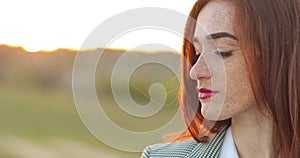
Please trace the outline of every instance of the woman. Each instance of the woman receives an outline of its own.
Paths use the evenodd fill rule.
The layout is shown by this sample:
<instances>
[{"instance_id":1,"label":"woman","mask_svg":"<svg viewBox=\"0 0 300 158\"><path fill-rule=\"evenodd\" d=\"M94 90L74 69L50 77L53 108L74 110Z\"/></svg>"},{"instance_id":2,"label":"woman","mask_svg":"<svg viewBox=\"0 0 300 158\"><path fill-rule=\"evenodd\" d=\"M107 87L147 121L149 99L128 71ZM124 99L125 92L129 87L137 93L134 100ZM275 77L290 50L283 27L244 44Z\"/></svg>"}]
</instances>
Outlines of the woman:
<instances>
[{"instance_id":1,"label":"woman","mask_svg":"<svg viewBox=\"0 0 300 158\"><path fill-rule=\"evenodd\" d=\"M181 104L184 117L189 129L175 142L150 146L145 149L142 157L158 158L163 157L194 157L213 158L217 157L226 158L251 158L256 157L269 158L273 157L292 158L300 158L300 115L299 110L300 102L300 0L198 0L192 10L186 25L183 53L185 59L182 60L183 82L181 89ZM206 35L203 30L208 31Z\"/></svg>"}]
</instances>

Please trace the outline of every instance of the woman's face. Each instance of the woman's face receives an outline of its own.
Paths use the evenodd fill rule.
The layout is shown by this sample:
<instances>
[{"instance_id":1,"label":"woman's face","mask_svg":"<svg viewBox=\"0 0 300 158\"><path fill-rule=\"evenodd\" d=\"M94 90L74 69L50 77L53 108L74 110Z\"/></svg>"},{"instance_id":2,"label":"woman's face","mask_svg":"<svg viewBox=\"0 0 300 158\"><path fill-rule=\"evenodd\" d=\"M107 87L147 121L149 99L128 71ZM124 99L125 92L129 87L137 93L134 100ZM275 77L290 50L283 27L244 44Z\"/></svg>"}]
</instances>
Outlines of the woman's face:
<instances>
[{"instance_id":1,"label":"woman's face","mask_svg":"<svg viewBox=\"0 0 300 158\"><path fill-rule=\"evenodd\" d=\"M204 117L210 120L224 120L241 114L254 107L256 103L251 87L244 57L240 49L239 43L233 30L234 8L231 3L218 0L208 3L201 11L197 19L197 24L195 32L193 42L197 55L201 54L191 69L190 74L191 78L197 81L197 86L198 96L202 106L201 112Z\"/></svg>"}]
</instances>

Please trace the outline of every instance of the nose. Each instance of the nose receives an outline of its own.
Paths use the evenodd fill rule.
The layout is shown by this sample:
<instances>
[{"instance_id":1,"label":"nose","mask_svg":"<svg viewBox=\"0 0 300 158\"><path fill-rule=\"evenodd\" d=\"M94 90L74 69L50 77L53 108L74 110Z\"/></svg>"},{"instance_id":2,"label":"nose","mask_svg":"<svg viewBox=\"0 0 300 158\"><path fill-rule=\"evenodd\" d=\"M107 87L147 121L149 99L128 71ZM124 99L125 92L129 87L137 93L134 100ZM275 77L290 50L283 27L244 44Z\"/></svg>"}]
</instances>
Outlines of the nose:
<instances>
[{"instance_id":1,"label":"nose","mask_svg":"<svg viewBox=\"0 0 300 158\"><path fill-rule=\"evenodd\" d=\"M200 80L198 81L205 79L209 79L211 77L208 66L204 58L203 59L203 55L200 55L200 56L197 61L192 67L190 71L190 75L191 79L196 80Z\"/></svg>"}]
</instances>

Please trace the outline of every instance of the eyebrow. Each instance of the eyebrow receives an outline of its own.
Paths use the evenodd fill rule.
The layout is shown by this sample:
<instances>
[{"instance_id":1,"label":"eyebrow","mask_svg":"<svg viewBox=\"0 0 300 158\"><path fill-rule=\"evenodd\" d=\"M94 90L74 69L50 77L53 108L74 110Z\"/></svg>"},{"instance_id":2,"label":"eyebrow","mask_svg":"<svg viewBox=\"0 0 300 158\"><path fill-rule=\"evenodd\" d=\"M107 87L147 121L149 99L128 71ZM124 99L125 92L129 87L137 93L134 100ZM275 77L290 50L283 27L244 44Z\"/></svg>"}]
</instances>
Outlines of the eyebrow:
<instances>
[{"instance_id":1,"label":"eyebrow","mask_svg":"<svg viewBox=\"0 0 300 158\"><path fill-rule=\"evenodd\" d=\"M208 39L213 39L226 38L230 38L237 41L239 40L238 38L231 34L226 32L220 32L212 34L211 34L205 37ZM194 43L200 43L199 39L196 37L194 37L192 41Z\"/></svg>"},{"instance_id":2,"label":"eyebrow","mask_svg":"<svg viewBox=\"0 0 300 158\"><path fill-rule=\"evenodd\" d=\"M206 37L208 39L213 39L226 38L230 38L234 40L238 41L238 38L231 34L226 32L220 32L212 34L211 34ZM200 43L200 40L199 42L198 38L194 37L192 41L194 43Z\"/></svg>"},{"instance_id":3,"label":"eyebrow","mask_svg":"<svg viewBox=\"0 0 300 158\"><path fill-rule=\"evenodd\" d=\"M219 32L217 33L211 34L207 36L207 39L212 39L227 38L225 37L230 38L234 40L237 40L238 42L238 38L231 34L226 32Z\"/></svg>"}]
</instances>

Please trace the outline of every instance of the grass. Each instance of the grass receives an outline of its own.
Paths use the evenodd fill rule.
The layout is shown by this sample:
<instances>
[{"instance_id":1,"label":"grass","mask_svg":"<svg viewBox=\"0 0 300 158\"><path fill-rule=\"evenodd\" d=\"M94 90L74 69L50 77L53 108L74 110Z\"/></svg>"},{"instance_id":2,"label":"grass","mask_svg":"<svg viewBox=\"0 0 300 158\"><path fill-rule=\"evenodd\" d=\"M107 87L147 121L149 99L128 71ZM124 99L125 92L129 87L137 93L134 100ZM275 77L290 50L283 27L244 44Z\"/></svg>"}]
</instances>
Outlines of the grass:
<instances>
[{"instance_id":1,"label":"grass","mask_svg":"<svg viewBox=\"0 0 300 158\"><path fill-rule=\"evenodd\" d=\"M86 144L90 144L102 150L120 155L123 155L120 157L139 157L141 153L132 153L122 152L111 148L102 143L90 134L84 126L79 117L76 111L75 105L74 105L71 91L65 91L49 90L45 91L36 89L29 86L24 86L22 87L14 85L1 85L0 94L0 112L1 110L0 119L0 135L13 135L20 136L33 141L42 143L46 143L50 141L54 138L61 138L73 140L85 143ZM0 157L9 157L14 158L11 154L0 150Z\"/></svg>"},{"instance_id":2,"label":"grass","mask_svg":"<svg viewBox=\"0 0 300 158\"><path fill-rule=\"evenodd\" d=\"M0 150L0 157L3 158L20 158L16 156L6 152L7 151Z\"/></svg>"},{"instance_id":3,"label":"grass","mask_svg":"<svg viewBox=\"0 0 300 158\"><path fill-rule=\"evenodd\" d=\"M141 153L132 153L120 151L112 148L104 144L95 138L85 127L77 113L73 100L71 88L67 89L45 89L37 88L31 85L4 84L6 85L1 85L0 94L0 126L0 136L17 136L43 144L49 143L52 139L61 138L72 140L95 146L106 153L112 153L121 157L128 158L140 157ZM145 118L138 118L127 114L120 109L114 101L108 90L103 88L98 90L98 96L105 96L102 103L104 110L109 118L117 125L128 130L133 131L141 132L155 129L167 123L177 111L178 106L176 101L177 97L176 92L178 84L174 82L168 82L164 84L167 90L170 94L167 99L166 104L162 110L157 114L151 117ZM136 87L130 89L132 97L138 102L146 103L149 102L149 96L146 96L149 85L143 85L143 83L134 82ZM0 157L15 158L12 153L2 150L0 152Z\"/></svg>"}]
</instances>

